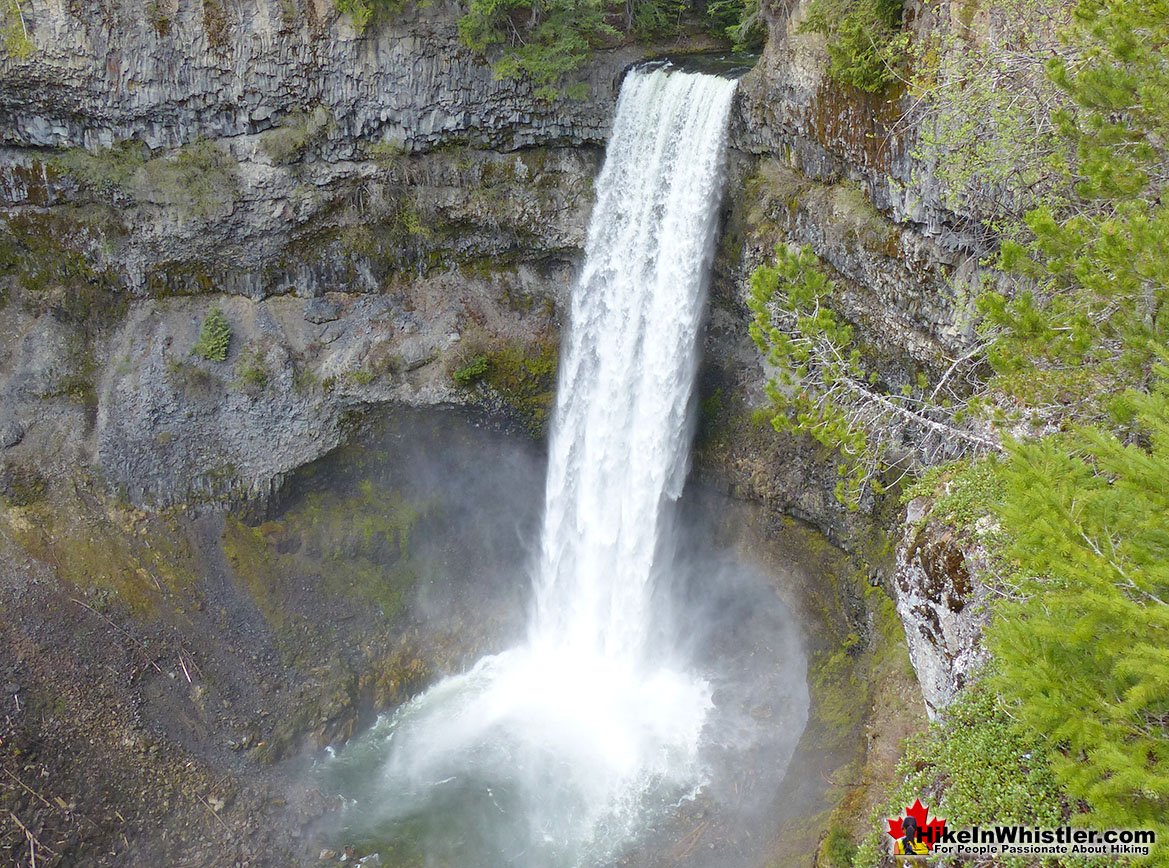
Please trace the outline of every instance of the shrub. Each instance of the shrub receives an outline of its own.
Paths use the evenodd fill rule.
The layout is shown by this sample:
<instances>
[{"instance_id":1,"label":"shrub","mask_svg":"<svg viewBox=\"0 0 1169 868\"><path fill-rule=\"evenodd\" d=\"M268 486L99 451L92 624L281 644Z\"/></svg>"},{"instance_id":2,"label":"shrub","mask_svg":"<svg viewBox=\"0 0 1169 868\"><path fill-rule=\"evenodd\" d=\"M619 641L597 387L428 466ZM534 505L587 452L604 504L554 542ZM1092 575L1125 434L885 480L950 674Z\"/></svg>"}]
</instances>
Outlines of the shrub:
<instances>
[{"instance_id":1,"label":"shrub","mask_svg":"<svg viewBox=\"0 0 1169 868\"><path fill-rule=\"evenodd\" d=\"M0 0L0 56L6 54L21 60L29 56L36 48L35 44L29 36L24 20L19 0Z\"/></svg>"},{"instance_id":2,"label":"shrub","mask_svg":"<svg viewBox=\"0 0 1169 868\"><path fill-rule=\"evenodd\" d=\"M260 141L261 147L275 164L286 164L301 158L310 144L317 140L328 131L334 120L328 109L318 105L311 113L296 112L288 116L281 125L262 133Z\"/></svg>"},{"instance_id":3,"label":"shrub","mask_svg":"<svg viewBox=\"0 0 1169 868\"><path fill-rule=\"evenodd\" d=\"M263 390L268 383L271 373L267 364L266 356L263 350L257 347L253 347L241 353L235 372L239 386L248 393L254 395Z\"/></svg>"},{"instance_id":4,"label":"shrub","mask_svg":"<svg viewBox=\"0 0 1169 868\"><path fill-rule=\"evenodd\" d=\"M840 826L833 826L828 833L824 846L827 859L831 868L852 868L858 849L856 844Z\"/></svg>"},{"instance_id":5,"label":"shrub","mask_svg":"<svg viewBox=\"0 0 1169 868\"><path fill-rule=\"evenodd\" d=\"M480 380L487 374L489 367L488 357L482 353L471 357L451 374L456 383L462 386L468 386Z\"/></svg>"},{"instance_id":6,"label":"shrub","mask_svg":"<svg viewBox=\"0 0 1169 868\"><path fill-rule=\"evenodd\" d=\"M199 337L193 349L194 353L209 361L225 362L232 334L231 327L225 315L218 307L213 307L204 320Z\"/></svg>"},{"instance_id":7,"label":"shrub","mask_svg":"<svg viewBox=\"0 0 1169 868\"><path fill-rule=\"evenodd\" d=\"M830 57L829 76L838 82L877 94L898 79L905 64L908 50L908 34L901 31L902 0L812 0L807 19L800 25L800 31L817 32L827 37L827 49Z\"/></svg>"},{"instance_id":8,"label":"shrub","mask_svg":"<svg viewBox=\"0 0 1169 868\"><path fill-rule=\"evenodd\" d=\"M403 0L336 0L335 7L339 13L347 15L360 35L364 34L373 22L381 16L395 14L401 11L404 5Z\"/></svg>"}]
</instances>

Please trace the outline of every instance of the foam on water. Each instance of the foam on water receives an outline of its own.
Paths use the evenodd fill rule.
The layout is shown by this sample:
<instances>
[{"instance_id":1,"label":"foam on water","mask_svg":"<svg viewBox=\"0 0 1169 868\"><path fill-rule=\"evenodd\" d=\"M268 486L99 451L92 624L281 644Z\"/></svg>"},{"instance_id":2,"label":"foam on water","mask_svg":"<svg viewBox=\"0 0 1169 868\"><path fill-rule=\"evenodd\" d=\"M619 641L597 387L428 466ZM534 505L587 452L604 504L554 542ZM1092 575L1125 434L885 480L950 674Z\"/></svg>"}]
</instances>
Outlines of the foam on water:
<instances>
[{"instance_id":1,"label":"foam on water","mask_svg":"<svg viewBox=\"0 0 1169 868\"><path fill-rule=\"evenodd\" d=\"M469 672L444 680L387 718L333 762L382 768L356 797L371 825L446 812L454 836L475 836L476 864L579 865L611 859L637 832L704 783L698 747L712 703L710 685L663 646L653 596L670 553L669 508L681 493L688 465L689 402L699 357L697 343L723 176L727 119L735 83L720 77L660 70L630 72L623 86L590 225L583 270L573 296L570 327L565 338L547 474L544 519L527 642L514 650L482 659Z\"/></svg>"}]
</instances>

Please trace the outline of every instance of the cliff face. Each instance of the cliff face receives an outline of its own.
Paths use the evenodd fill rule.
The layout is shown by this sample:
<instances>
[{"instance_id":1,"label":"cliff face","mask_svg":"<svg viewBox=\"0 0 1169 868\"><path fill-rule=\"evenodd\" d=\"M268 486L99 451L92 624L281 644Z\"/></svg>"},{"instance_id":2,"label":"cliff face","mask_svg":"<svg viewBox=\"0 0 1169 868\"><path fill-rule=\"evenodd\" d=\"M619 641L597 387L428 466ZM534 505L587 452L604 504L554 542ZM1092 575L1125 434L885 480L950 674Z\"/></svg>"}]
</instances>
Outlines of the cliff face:
<instances>
[{"instance_id":1,"label":"cliff face","mask_svg":"<svg viewBox=\"0 0 1169 868\"><path fill-rule=\"evenodd\" d=\"M589 99L548 103L534 99L531 84L494 78L488 66L458 42L455 3L428 4L423 12L409 8L361 34L325 0L241 0L133 0L107 4L62 3L34 0L22 4L23 18L37 49L26 59L0 59L0 76L5 82L0 107L6 118L0 141L19 146L107 146L134 137L154 148L180 146L201 137L213 139L245 137L279 126L292 114L321 107L331 115L331 127L319 152L329 162L360 156L363 143L390 140L410 150L423 150L461 138L466 143L506 150L537 144L600 143L609 127L616 74L639 55L634 51L602 53L588 71Z\"/></svg>"},{"instance_id":2,"label":"cliff face","mask_svg":"<svg viewBox=\"0 0 1169 868\"><path fill-rule=\"evenodd\" d=\"M327 4L238 3L227 9L214 0L170 5L151 1L102 8L34 2L21 7L37 49L26 59L0 58L0 110L7 120L0 132L0 181L6 216L20 216L33 232L49 230L136 295L220 291L259 296L290 293L311 297L326 289L379 290L388 270L366 243L336 244L340 229L384 223L398 235L382 241L410 266L437 264L442 252L460 260L518 252L530 257L579 245L579 214L561 220L565 200L531 203L535 190L553 193L591 178L595 157L553 161L547 174L515 166L500 154L525 147L600 144L607 133L621 69L639 55L633 50L602 53L587 75L591 95L583 100L540 101L529 84L495 79L489 67L457 42L456 8L429 6L423 16L403 14L361 36ZM411 160L409 154L452 149L448 159ZM414 231L422 217L435 239Z\"/></svg>"},{"instance_id":3,"label":"cliff face","mask_svg":"<svg viewBox=\"0 0 1169 868\"><path fill-rule=\"evenodd\" d=\"M451 372L485 350L554 343L562 303L581 251L595 174L623 69L640 55L636 47L598 53L587 71L588 99L543 101L523 82L500 80L458 42L455 5L410 9L360 34L327 3L131 2L85 7L34 1L21 6L37 50L26 59L1 59L0 274L9 288L8 327L0 337L0 452L9 468L0 483L11 490L22 466L49 477L77 465L99 468L110 489L144 506L271 495L289 472L343 443L357 412L379 403L433 404L486 398L456 387ZM708 383L757 408L767 374L746 334L748 276L782 241L811 245L843 287L834 303L860 334L892 385L944 369L973 339L967 299L986 251L972 215L948 210L930 165L917 155L920 132L908 98L871 97L828 80L823 37L797 32L806 3L770 6L770 38L762 60L740 85L731 128L732 158L707 351ZM872 502L852 513L835 502L836 461L809 441L751 435L705 452L738 492L812 522L846 545L862 548L873 525ZM226 312L234 333L225 363L191 355L201 324L215 305ZM906 14L920 31L933 27L947 11L913 7Z\"/></svg>"},{"instance_id":4,"label":"cliff face","mask_svg":"<svg viewBox=\"0 0 1169 868\"><path fill-rule=\"evenodd\" d=\"M953 700L955 694L986 661L987 657L981 643L982 632L989 622L989 593L979 576L989 571L984 550L977 544L963 538L944 522L929 519L930 504L926 498L917 498L908 505L903 532L897 548L897 565L893 578L896 606L905 628L910 657L920 684L927 711L932 718Z\"/></svg>"},{"instance_id":5,"label":"cliff face","mask_svg":"<svg viewBox=\"0 0 1169 868\"><path fill-rule=\"evenodd\" d=\"M487 352L538 353L554 342L583 241L594 178L623 69L643 54L637 47L599 53L587 70L588 98L545 102L525 83L501 80L459 43L452 3L405 11L361 34L325 0L134 0L98 5L30 0L21 6L37 50L26 59L0 59L0 475L0 491L12 502L28 502L46 482L84 468L125 501L145 507L272 496L289 473L346 442L364 410L379 404L496 403L507 396L457 387L451 373ZM783 241L807 244L833 269L843 292L833 302L864 338L891 384L943 368L973 340L967 298L986 250L971 215L948 210L930 166L916 155L919 133L907 99L875 99L828 81L822 37L797 32L806 3L770 7L770 40L760 64L741 82L732 124L732 159L707 346L707 398L720 387L748 410L761 406L767 373L747 335L747 277ZM978 656L978 570L958 571L942 530L905 532L885 581L898 604L931 711L944 705ZM875 522L872 502L852 513L835 502L836 462L813 443L764 433L733 434L703 455L739 494L815 523L835 540L861 551ZM233 334L225 362L192 354L204 319L215 306L226 314ZM916 28L927 28L940 12L910 8Z\"/></svg>"},{"instance_id":6,"label":"cliff face","mask_svg":"<svg viewBox=\"0 0 1169 868\"><path fill-rule=\"evenodd\" d=\"M745 406L724 413L700 452L702 466L711 467L743 495L761 499L779 511L809 520L839 543L867 558L897 605L930 715L943 708L984 658L979 644L986 618L978 552L937 521L920 528L921 504L907 516L869 499L853 512L836 502L837 457L807 438L775 436L744 420L751 409L765 405L761 387L769 375L746 334L749 277L755 266L772 260L776 243L810 245L839 286L830 304L849 323L891 389L912 382L920 372L934 380L975 342L971 299L982 282L1003 279L979 262L994 250L975 209L958 211L922 144L925 123L931 123L909 95L896 90L877 96L837 84L827 76L828 58L823 36L799 32L807 2L768 4L770 36L762 59L740 84L730 132L734 151L723 239L716 265L711 326L707 334L707 394L739 395ZM957 4L906 4L905 18L920 37L961 17ZM879 526L889 531L888 544L872 532Z\"/></svg>"},{"instance_id":7,"label":"cliff face","mask_svg":"<svg viewBox=\"0 0 1169 868\"><path fill-rule=\"evenodd\" d=\"M486 464L515 471L449 419L405 428L380 446L368 439L380 407L408 423L407 406L476 403L528 421L542 411L566 298L580 259L596 175L623 68L643 54L634 47L598 53L586 72L588 99L541 101L528 84L499 80L458 42L454 4L406 10L360 34L324 0L138 0L93 4L21 3L36 51L26 59L0 58L0 647L0 682L16 709L0 717L1 761L80 808L75 815L0 779L0 800L69 853L114 853L92 864L118 864L132 840L140 862L316 864L322 843L307 848L283 833L319 820L330 808L256 764L343 738L443 670L489 646L517 591L503 579L481 581L490 538L467 538L460 509ZM822 38L797 32L806 3L769 6L771 37L761 62L741 83L732 120L729 175L706 340L698 466L739 498L764 503L768 535L789 515L808 520L854 554L895 602L928 713L937 714L980 663L987 591L979 581L982 553L915 502L904 516L868 501L852 512L835 501L836 458L809 439L782 437L752 419L769 375L747 333L749 276L783 242L811 245L841 287L832 300L893 386L942 370L973 341L968 298L986 250L972 215L950 211L931 166L917 155L920 132L906 97L887 102L831 83ZM895 692L841 680L837 702L864 738L866 779L886 779L918 696L893 658ZM866 573L841 568L811 594L841 634L819 637L822 667L898 640L864 595ZM422 492L355 488L346 470L313 494L319 471L355 441L397 469L439 463L450 503L435 512L427 478ZM494 506L492 536L515 535L508 522L538 502L537 456L529 457L527 482ZM224 313L232 333L223 362L193 352L212 310ZM222 515L224 503L264 504L270 519L254 529ZM489 355L506 375L467 387L453 377ZM428 554L448 578L413 588L413 567ZM929 28L954 5L906 10L917 29ZM443 593L465 607L451 623L433 619ZM797 858L813 862L815 825L809 824ZM80 769L74 757L94 755L113 773ZM406 546L427 525L435 551ZM0 847L25 848L24 836L0 830ZM819 691L841 672L813 670Z\"/></svg>"},{"instance_id":8,"label":"cliff face","mask_svg":"<svg viewBox=\"0 0 1169 868\"><path fill-rule=\"evenodd\" d=\"M583 241L593 178L623 68L640 55L635 48L600 53L587 72L588 99L543 101L528 83L495 79L488 65L458 43L454 5L405 12L361 35L327 3L130 2L109 7L34 2L21 5L36 50L26 59L0 59L0 192L0 266L8 291L8 326L0 337L0 420L7 460L49 475L74 464L99 466L109 485L137 503L163 505L187 498L268 495L286 473L336 446L354 410L380 402L431 403L466 400L449 375L466 358L501 345L523 348L555 338L558 311ZM234 333L226 362L207 362L191 354L201 323L214 305L226 311Z\"/></svg>"}]
</instances>

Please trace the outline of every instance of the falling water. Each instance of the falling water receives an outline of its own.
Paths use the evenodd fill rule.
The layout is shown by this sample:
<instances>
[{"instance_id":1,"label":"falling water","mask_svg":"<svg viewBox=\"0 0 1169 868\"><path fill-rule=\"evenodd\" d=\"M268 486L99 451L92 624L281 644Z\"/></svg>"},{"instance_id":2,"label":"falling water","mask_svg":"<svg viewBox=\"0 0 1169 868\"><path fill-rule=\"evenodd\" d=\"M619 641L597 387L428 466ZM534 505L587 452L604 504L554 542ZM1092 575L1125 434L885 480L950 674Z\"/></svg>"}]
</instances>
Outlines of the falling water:
<instances>
[{"instance_id":1,"label":"falling water","mask_svg":"<svg viewBox=\"0 0 1169 868\"><path fill-rule=\"evenodd\" d=\"M380 763L382 772L356 796L368 824L398 823L429 839L441 827L434 864L575 866L612 860L634 835L704 784L698 744L712 703L710 685L661 643L652 600L670 553L668 506L680 496L688 462L688 406L697 364L697 342L722 181L727 119L735 83L723 78L658 69L630 72L622 88L605 164L596 183L597 199L563 353L546 484L545 513L528 640L515 649L480 660L469 672L446 679L375 727L369 737L346 749L340 761L354 767Z\"/></svg>"},{"instance_id":2,"label":"falling water","mask_svg":"<svg viewBox=\"0 0 1169 868\"><path fill-rule=\"evenodd\" d=\"M687 407L697 365L697 340L722 181L726 120L735 83L719 77L659 71L631 74L623 87L607 158L597 183L597 205L591 221L584 270L573 299L571 327L565 346L548 472L541 560L531 640L539 648L566 647L575 652L635 662L643 654L650 619L649 604L663 505L680 495L688 463Z\"/></svg>"}]
</instances>

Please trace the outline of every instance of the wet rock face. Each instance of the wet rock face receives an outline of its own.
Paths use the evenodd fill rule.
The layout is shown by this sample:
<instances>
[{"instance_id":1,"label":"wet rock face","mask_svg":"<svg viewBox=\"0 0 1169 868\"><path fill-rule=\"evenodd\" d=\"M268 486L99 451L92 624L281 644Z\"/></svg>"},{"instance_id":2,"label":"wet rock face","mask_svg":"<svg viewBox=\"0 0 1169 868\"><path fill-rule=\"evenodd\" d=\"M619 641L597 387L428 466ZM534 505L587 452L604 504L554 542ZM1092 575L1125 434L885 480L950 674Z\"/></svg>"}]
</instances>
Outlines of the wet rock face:
<instances>
[{"instance_id":1,"label":"wet rock face","mask_svg":"<svg viewBox=\"0 0 1169 868\"><path fill-rule=\"evenodd\" d=\"M713 289L717 312L706 334L708 390L746 396L747 411L767 404L759 385L773 374L751 349L746 306L752 269L773 260L775 244L809 245L837 284L829 304L850 324L885 382L895 388L921 373L934 378L972 346L974 318L970 303L982 281L1003 279L978 263L990 250L977 215L950 211L934 168L919 157L920 123L907 96L873 96L834 84L826 75L828 59L822 36L798 31L808 6L804 0L767 4L771 34L762 60L740 83L730 132L733 155L729 200ZM986 588L979 581L981 551L951 528L925 518L929 504L915 500L903 522L889 529L899 541L890 585L930 716L939 713L987 658L980 639L988 620ZM742 423L710 457L736 491L812 522L844 547L861 551L876 522L874 498L850 513L833 500L836 456L806 438L765 436ZM906 17L917 30L932 28L948 12L946 2L932 11L911 3Z\"/></svg>"},{"instance_id":2,"label":"wet rock face","mask_svg":"<svg viewBox=\"0 0 1169 868\"><path fill-rule=\"evenodd\" d=\"M223 291L258 299L274 295L316 296L328 291L380 292L391 277L407 280L437 269L496 261L505 266L552 257L574 256L582 248L599 156L597 148L534 148L507 154L461 146L413 156L397 153L359 162L326 162L314 156L321 139L299 141L299 152L283 159L280 131L182 148L163 156L124 157L110 151L62 156L20 149L0 150L0 246L13 245L44 257L81 257L93 272L107 273L113 285L134 295L162 296Z\"/></svg>"},{"instance_id":3,"label":"wet rock face","mask_svg":"<svg viewBox=\"0 0 1169 868\"><path fill-rule=\"evenodd\" d=\"M730 132L732 146L746 164L757 161L744 189L733 193L736 206L748 217L737 281L740 297L746 294L746 277L757 262L768 259L776 242L811 246L818 257L841 277L842 292L832 302L837 311L856 326L865 343L888 346L891 357L929 368L964 352L974 339L970 301L985 281L1001 281L1003 276L979 264L994 248L977 215L951 211L933 165L921 156L921 115L910 96L893 91L875 95L833 82L827 75L828 57L822 35L798 32L809 5L802 1L769 5L770 37L761 61L739 84ZM943 11L917 10L907 14L913 28L924 32L935 26Z\"/></svg>"},{"instance_id":4,"label":"wet rock face","mask_svg":"<svg viewBox=\"0 0 1169 868\"><path fill-rule=\"evenodd\" d=\"M823 36L799 32L800 23L807 17L807 1L769 5L770 37L762 60L740 85L731 133L733 145L747 152L776 154L811 179L830 184L846 178L861 182L874 205L898 223L912 224L950 254L978 252L984 248L987 240L970 214L955 213L943 204L942 186L920 153L920 115L911 96L894 91L873 95L832 81L827 75L827 53ZM913 29L923 33L937 26L937 19L946 15L948 5L932 10L916 7L906 15Z\"/></svg>"},{"instance_id":5,"label":"wet rock face","mask_svg":"<svg viewBox=\"0 0 1169 868\"><path fill-rule=\"evenodd\" d=\"M978 565L982 553L978 545L962 540L949 526L927 519L929 500L919 497L909 504L897 556L893 585L897 610L905 625L911 660L918 675L927 709L932 718L953 699L955 693L986 660L986 653L981 643L982 634L989 620L987 604L988 590L978 579Z\"/></svg>"},{"instance_id":6,"label":"wet rock face","mask_svg":"<svg viewBox=\"0 0 1169 868\"><path fill-rule=\"evenodd\" d=\"M173 299L137 304L109 344L110 363L102 380L95 432L97 460L107 481L133 503L161 506L196 500L247 499L265 501L275 494L287 474L332 450L351 435L357 413L377 405L424 406L482 400L474 391L459 388L450 376L465 357L491 345L525 346L534 335L554 335L553 302L545 303L547 285L568 280L568 265L541 273L530 269L478 278L447 274L416 282L394 295L331 293L320 299L278 298L257 302L238 297ZM217 303L234 328L227 360L206 361L192 352L207 312Z\"/></svg>"},{"instance_id":7,"label":"wet rock face","mask_svg":"<svg viewBox=\"0 0 1169 868\"><path fill-rule=\"evenodd\" d=\"M330 128L322 156L326 160L350 159L362 141L393 141L412 150L424 150L457 137L471 145L509 149L535 144L601 142L607 134L619 71L637 56L636 50L602 53L585 78L591 89L588 100L547 102L534 98L532 84L495 79L489 66L457 40L457 3L430 4L422 11L408 10L373 21L363 35L326 0L220 2L216 0L130 0L113 6L33 0L21 4L23 15L37 50L26 59L0 58L0 111L7 119L0 136L4 144L27 146L108 146L121 139L138 138L153 147L174 147L202 137L217 139L254 134L280 125L290 114L322 107L330 117Z\"/></svg>"},{"instance_id":8,"label":"wet rock face","mask_svg":"<svg viewBox=\"0 0 1169 868\"><path fill-rule=\"evenodd\" d=\"M456 4L432 5L373 22L363 36L326 1L130 0L114 7L32 1L21 8L37 50L26 58L0 57L0 296L9 326L0 336L0 445L6 464L61 474L76 466L98 466L110 488L141 505L268 496L287 473L343 443L355 412L385 402L414 405L467 400L449 378L459 356L493 343L520 346L552 339L584 239L601 143L607 134L622 69L641 55L637 47L599 53L582 77L591 87L586 100L538 100L530 83L496 79L486 63L458 43ZM202 321L216 304L228 313L234 336L227 361L210 363L191 354ZM84 304L66 320L53 314L81 280L115 309L99 323Z\"/></svg>"},{"instance_id":9,"label":"wet rock face","mask_svg":"<svg viewBox=\"0 0 1169 868\"><path fill-rule=\"evenodd\" d=\"M0 104L7 113L0 136L0 296L9 325L0 338L0 450L13 467L41 467L55 476L79 466L98 466L110 488L138 505L269 497L287 473L343 443L356 412L381 403L416 405L468 400L449 377L461 354L554 339L561 308L583 243L600 149L528 145L600 141L607 131L618 70L637 54L604 54L591 69L592 99L548 104L532 97L530 86L495 80L489 68L458 45L454 6L375 26L361 39L329 7L231 5L227 30L215 30L201 17L209 2L192 6L129 3L106 21L96 12L35 3L23 6L39 49L26 60L0 59ZM201 324L214 305L227 311L234 335L227 360L213 363L192 354ZM53 313L81 279L115 309L99 323L84 304L65 320ZM46 151L40 145L82 145L91 150ZM128 137L159 150L116 146ZM163 9L168 27L147 26Z\"/></svg>"},{"instance_id":10,"label":"wet rock face","mask_svg":"<svg viewBox=\"0 0 1169 868\"><path fill-rule=\"evenodd\" d=\"M235 170L260 174L237 189L235 202L222 213L193 215L179 204L155 202L96 195L46 171L7 177L41 180L0 213L0 249L13 265L0 277L10 288L0 348L0 454L17 466L48 468L54 476L77 466L97 465L111 488L138 505L166 505L196 499L267 498L287 473L343 443L355 410L386 402L417 405L470 400L449 377L462 356L505 345L523 349L534 341L553 341L584 236L598 154L595 149L529 149L511 154L461 148L367 164L253 165ZM202 323L215 305L227 312L233 335L226 361L200 359L193 351ZM298 198L306 176L324 180ZM74 281L78 273L88 279L81 294ZM29 191L44 193L38 206Z\"/></svg>"}]
</instances>

